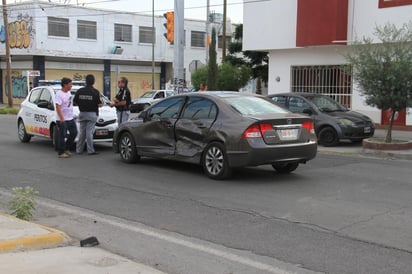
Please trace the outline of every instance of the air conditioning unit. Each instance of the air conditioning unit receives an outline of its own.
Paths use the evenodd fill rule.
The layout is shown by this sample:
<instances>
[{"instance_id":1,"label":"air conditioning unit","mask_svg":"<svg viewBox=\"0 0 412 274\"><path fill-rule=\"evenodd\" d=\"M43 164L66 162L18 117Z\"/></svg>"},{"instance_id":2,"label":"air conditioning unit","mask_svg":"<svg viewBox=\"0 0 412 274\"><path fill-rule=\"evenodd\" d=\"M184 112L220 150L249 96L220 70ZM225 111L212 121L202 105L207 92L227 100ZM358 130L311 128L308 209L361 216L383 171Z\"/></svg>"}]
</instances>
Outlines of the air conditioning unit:
<instances>
[{"instance_id":1,"label":"air conditioning unit","mask_svg":"<svg viewBox=\"0 0 412 274\"><path fill-rule=\"evenodd\" d=\"M110 53L115 54L122 54L123 50L124 49L119 46L115 46L112 48L112 52Z\"/></svg>"}]
</instances>

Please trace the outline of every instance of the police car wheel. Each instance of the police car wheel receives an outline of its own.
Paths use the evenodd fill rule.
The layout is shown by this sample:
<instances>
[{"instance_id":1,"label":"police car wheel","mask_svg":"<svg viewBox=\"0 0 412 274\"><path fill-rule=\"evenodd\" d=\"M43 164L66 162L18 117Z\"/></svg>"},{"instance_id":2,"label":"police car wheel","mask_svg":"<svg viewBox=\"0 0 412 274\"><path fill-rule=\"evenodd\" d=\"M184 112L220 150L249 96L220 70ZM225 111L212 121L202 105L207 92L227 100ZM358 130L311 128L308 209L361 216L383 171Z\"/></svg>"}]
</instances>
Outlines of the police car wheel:
<instances>
[{"instance_id":1,"label":"police car wheel","mask_svg":"<svg viewBox=\"0 0 412 274\"><path fill-rule=\"evenodd\" d=\"M26 143L30 141L32 136L28 134L27 134L24 123L21 119L18 123L18 136L20 141L24 143Z\"/></svg>"},{"instance_id":2,"label":"police car wheel","mask_svg":"<svg viewBox=\"0 0 412 274\"><path fill-rule=\"evenodd\" d=\"M120 136L119 143L119 150L120 156L123 161L127 163L133 163L137 162L140 158L140 157L137 153L137 151L135 143L133 138L130 133L126 132Z\"/></svg>"}]
</instances>

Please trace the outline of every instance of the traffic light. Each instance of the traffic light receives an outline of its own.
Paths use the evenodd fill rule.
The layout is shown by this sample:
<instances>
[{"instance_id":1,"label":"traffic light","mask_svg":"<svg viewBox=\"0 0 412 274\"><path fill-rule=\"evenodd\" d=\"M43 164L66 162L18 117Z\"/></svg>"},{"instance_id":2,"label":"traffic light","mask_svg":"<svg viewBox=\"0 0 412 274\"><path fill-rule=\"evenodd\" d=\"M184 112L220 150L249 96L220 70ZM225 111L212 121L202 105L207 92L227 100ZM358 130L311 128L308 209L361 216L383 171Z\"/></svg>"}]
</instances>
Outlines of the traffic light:
<instances>
[{"instance_id":1,"label":"traffic light","mask_svg":"<svg viewBox=\"0 0 412 274\"><path fill-rule=\"evenodd\" d=\"M164 13L164 17L165 17L167 21L164 25L167 31L168 32L163 35L166 37L167 41L173 44L174 40L174 12L170 11L172 12L168 12Z\"/></svg>"}]
</instances>

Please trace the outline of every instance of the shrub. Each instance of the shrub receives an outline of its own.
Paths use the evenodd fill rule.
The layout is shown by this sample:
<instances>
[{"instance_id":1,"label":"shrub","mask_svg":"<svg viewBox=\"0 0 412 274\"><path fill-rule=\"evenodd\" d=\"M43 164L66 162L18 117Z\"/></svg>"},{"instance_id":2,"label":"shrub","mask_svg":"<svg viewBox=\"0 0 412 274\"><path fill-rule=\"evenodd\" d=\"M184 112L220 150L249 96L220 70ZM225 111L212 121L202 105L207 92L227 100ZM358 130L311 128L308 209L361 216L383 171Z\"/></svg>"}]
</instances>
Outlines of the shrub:
<instances>
[{"instance_id":1,"label":"shrub","mask_svg":"<svg viewBox=\"0 0 412 274\"><path fill-rule=\"evenodd\" d=\"M0 114L17 114L19 110L20 109L15 108L5 107L1 107L0 110Z\"/></svg>"},{"instance_id":2,"label":"shrub","mask_svg":"<svg viewBox=\"0 0 412 274\"><path fill-rule=\"evenodd\" d=\"M35 197L33 197L39 193L31 187L28 186L24 187L16 187L12 188L13 198L8 202L8 208L13 211L10 213L20 219L27 220L31 220L33 215L32 211L35 209Z\"/></svg>"}]
</instances>

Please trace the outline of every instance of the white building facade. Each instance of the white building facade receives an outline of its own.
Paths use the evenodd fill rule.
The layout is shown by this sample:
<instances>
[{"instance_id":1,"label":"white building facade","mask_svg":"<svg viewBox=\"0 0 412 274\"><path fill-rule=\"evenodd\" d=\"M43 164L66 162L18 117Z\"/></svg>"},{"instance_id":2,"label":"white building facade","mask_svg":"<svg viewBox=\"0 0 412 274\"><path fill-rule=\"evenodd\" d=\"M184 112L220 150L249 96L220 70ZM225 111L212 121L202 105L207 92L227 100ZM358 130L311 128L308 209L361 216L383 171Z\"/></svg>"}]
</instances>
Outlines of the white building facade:
<instances>
[{"instance_id":1,"label":"white building facade","mask_svg":"<svg viewBox=\"0 0 412 274\"><path fill-rule=\"evenodd\" d=\"M11 50L12 76L12 92L15 104L19 103L27 94L28 86L25 71L40 71L40 76L30 80L34 86L42 79L60 79L67 76L75 80L83 80L88 73L94 74L96 78L95 87L107 96L112 97L117 89L117 79L121 76L128 77L133 99L139 96L149 89L166 89L173 80L174 46L168 42L164 36L166 19L162 16L154 16L154 32L152 26L152 16L139 14L107 10L94 9L71 5L64 5L38 1L19 4L11 4L7 6L9 31L9 45ZM190 87L191 73L206 63L207 54L206 35L206 20L185 20L185 37L184 60L185 79ZM3 19L0 15L1 21L0 41L4 45L0 47L1 90L0 103L7 102L5 44ZM221 49L217 48L218 62L221 58ZM154 49L152 49L152 38L153 32L155 37Z\"/></svg>"},{"instance_id":2,"label":"white building facade","mask_svg":"<svg viewBox=\"0 0 412 274\"><path fill-rule=\"evenodd\" d=\"M268 1L244 3L243 50L260 50L269 52L269 81L268 93L292 92L299 91L322 93L333 97L351 109L367 114L378 124L388 124L389 111L381 111L366 105L358 87L347 71L347 64L343 56L351 42L363 36L372 37L376 26L381 26L388 22L401 26L411 20L412 8L412 0L287 0L272 0ZM399 113L396 118L395 125L404 126L412 126L412 108Z\"/></svg>"}]
</instances>

